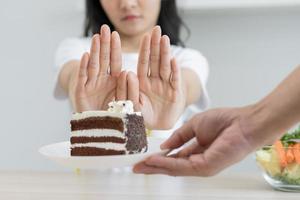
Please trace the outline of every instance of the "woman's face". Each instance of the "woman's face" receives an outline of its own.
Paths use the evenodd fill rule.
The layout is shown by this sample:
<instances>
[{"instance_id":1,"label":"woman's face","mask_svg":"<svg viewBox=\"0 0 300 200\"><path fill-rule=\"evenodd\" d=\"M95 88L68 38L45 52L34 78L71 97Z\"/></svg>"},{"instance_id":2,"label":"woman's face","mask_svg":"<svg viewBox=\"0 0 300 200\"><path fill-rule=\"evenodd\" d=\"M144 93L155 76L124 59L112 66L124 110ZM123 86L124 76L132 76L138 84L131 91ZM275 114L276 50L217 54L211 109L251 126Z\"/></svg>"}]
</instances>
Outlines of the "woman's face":
<instances>
[{"instance_id":1,"label":"woman's face","mask_svg":"<svg viewBox=\"0 0 300 200\"><path fill-rule=\"evenodd\" d=\"M149 31L156 25L160 10L161 0L99 0L102 6L109 19L119 33L125 35L129 37L145 33Z\"/></svg>"}]
</instances>

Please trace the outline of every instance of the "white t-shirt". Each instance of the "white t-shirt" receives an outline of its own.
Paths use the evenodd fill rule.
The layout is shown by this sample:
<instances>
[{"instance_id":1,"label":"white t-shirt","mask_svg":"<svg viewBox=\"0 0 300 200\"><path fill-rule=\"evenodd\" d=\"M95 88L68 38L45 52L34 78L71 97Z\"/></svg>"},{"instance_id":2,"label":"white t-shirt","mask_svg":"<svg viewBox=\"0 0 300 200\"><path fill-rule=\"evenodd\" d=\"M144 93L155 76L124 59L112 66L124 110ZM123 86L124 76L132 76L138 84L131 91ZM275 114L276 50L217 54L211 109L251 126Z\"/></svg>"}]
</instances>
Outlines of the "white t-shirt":
<instances>
[{"instance_id":1,"label":"white t-shirt","mask_svg":"<svg viewBox=\"0 0 300 200\"><path fill-rule=\"evenodd\" d=\"M206 59L199 51L192 49L171 45L171 51L172 57L175 57L180 68L188 68L194 71L198 76L201 82L202 87L202 91L201 96L197 102L193 104L186 108L186 109L178 121L172 129L167 131L153 131L156 135L163 136L163 135L167 136L166 133L172 133L176 129L180 127L183 123L195 114L204 110L208 108L209 104L209 97L206 88L207 78L208 80L209 69L208 64ZM62 90L58 84L57 78L60 70L63 65L67 62L73 60L80 60L84 52L89 52L91 43L91 38L69 38L62 41L57 50L55 56L55 60L56 84L54 92L55 99L67 99L67 94ZM138 53L122 53L122 70L132 71L136 73L137 69Z\"/></svg>"}]
</instances>

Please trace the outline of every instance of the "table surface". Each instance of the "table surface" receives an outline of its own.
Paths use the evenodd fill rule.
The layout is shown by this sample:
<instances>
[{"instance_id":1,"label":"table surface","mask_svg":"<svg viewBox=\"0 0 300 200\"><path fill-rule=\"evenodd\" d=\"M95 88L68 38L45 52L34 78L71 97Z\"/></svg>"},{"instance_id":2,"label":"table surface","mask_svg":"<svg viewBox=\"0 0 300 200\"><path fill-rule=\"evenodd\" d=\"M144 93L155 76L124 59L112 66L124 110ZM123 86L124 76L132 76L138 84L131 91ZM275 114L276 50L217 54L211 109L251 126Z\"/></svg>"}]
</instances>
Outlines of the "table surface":
<instances>
[{"instance_id":1,"label":"table surface","mask_svg":"<svg viewBox=\"0 0 300 200\"><path fill-rule=\"evenodd\" d=\"M290 199L300 199L300 193L289 193L272 190L259 174L223 174L213 177L208 178L194 177L171 177L159 175L137 175L123 169L124 170L109 170L104 172L90 171L81 171L80 173L70 172L46 172L24 171L0 171L0 199L40 199L48 199L57 200L62 199L67 200L106 199L131 200L158 199L171 200L182 199L186 200L189 199L193 200L198 199L208 200L225 199L265 199L279 200Z\"/></svg>"}]
</instances>

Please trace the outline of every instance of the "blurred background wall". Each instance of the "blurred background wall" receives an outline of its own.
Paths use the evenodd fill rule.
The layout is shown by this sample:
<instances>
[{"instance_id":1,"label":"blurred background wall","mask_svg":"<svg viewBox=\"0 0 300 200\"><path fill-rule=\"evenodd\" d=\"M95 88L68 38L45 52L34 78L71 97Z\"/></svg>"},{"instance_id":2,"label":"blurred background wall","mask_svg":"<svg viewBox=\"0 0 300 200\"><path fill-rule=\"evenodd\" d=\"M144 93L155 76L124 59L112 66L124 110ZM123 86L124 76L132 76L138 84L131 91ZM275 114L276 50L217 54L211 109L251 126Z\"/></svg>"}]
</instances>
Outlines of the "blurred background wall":
<instances>
[{"instance_id":1,"label":"blurred background wall","mask_svg":"<svg viewBox=\"0 0 300 200\"><path fill-rule=\"evenodd\" d=\"M0 22L1 26L0 51L1 72L0 77L1 112L0 119L1 123L0 136L0 169L56 170L65 170L47 160L38 154L38 148L43 145L55 142L69 140L69 127L70 111L68 102L55 100L53 94L55 75L53 68L54 53L60 41L67 37L82 35L84 13L83 6L83 0L67 0L53 1L30 0L26 1L0 1ZM240 106L252 103L263 97L271 90L290 72L299 64L300 53L299 49L300 45L300 11L299 7L273 8L232 8L188 9L183 12L184 20L190 28L192 33L186 45L199 50L207 57L210 64L210 75L208 85L208 89L212 102L211 107L228 106ZM254 171L256 168L253 157L249 157L229 170L246 171Z\"/></svg>"}]
</instances>

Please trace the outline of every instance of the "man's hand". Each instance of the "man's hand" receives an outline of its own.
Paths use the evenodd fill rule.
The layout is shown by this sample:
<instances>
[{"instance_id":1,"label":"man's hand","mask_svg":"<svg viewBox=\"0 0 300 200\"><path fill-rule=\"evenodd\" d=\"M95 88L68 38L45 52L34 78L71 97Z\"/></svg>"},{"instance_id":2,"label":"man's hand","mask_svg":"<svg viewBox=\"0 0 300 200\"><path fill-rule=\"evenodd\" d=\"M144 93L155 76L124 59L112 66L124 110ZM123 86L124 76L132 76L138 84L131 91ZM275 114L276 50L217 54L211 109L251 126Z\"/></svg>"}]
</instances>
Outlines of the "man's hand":
<instances>
[{"instance_id":1,"label":"man's hand","mask_svg":"<svg viewBox=\"0 0 300 200\"><path fill-rule=\"evenodd\" d=\"M220 109L211 110L195 116L174 133L168 140L161 145L161 149L174 149L184 146L176 155L166 156L155 155L138 164L134 168L134 172L138 173L153 174L166 174L174 176L211 176L216 174L227 167L243 159L248 154L257 148L260 144L259 142L253 143L253 138L258 137L257 136L248 134L251 129L251 132L255 129L250 126L253 125L250 120L252 120L251 115L253 112L251 107L244 108ZM257 132L258 136L260 133L261 144L264 141L264 137L263 132ZM185 144L190 141L188 145L182 146Z\"/></svg>"}]
</instances>

